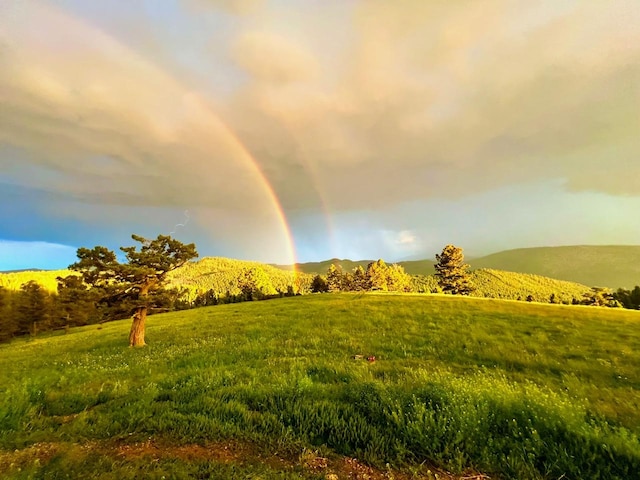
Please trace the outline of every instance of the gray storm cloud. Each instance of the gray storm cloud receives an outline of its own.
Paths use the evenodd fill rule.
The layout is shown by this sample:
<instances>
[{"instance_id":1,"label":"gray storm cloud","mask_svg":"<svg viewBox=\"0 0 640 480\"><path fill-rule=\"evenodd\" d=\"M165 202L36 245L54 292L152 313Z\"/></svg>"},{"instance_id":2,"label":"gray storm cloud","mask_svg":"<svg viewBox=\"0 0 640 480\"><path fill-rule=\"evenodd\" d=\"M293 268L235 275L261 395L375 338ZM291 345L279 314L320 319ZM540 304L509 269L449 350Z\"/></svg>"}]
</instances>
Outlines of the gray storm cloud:
<instances>
[{"instance_id":1,"label":"gray storm cloud","mask_svg":"<svg viewBox=\"0 0 640 480\"><path fill-rule=\"evenodd\" d=\"M228 115L247 132L245 137L251 147L268 153L260 159L274 171L295 159L312 166L321 189L335 208L353 208L432 197L456 197L513 183L563 179L569 189L598 191L620 195L640 195L640 35L640 9L636 2L618 2L615 9L597 3L575 2L542 5L519 2L475 2L462 4L450 2L358 2L347 25L332 26L351 29L353 35L328 58L319 54L317 38L293 32L289 46L271 53L281 71L290 57L293 71L300 55L287 56L288 48L308 49L307 57L323 58L318 76L296 83L282 82L276 85L256 72L264 58L252 65L240 63L251 78L230 105ZM301 199L288 193L290 176L275 185L284 198ZM322 33L329 39L333 32L329 27ZM263 130L275 134L261 136Z\"/></svg>"},{"instance_id":2,"label":"gray storm cloud","mask_svg":"<svg viewBox=\"0 0 640 480\"><path fill-rule=\"evenodd\" d=\"M510 184L562 179L568 189L599 191L617 195L640 195L640 8L635 0L616 2L615 8L598 2L464 2L382 1L301 3L280 8L269 2L184 0L189 15L201 15L203 8L233 13L226 44L216 46L217 60L232 87L226 96L206 90L206 79L199 79L197 90L179 79L190 76L163 68L105 32L54 8L34 3L6 7L0 27L0 143L22 152L24 167L10 169L16 183L67 192L78 198L101 203L232 209L248 215L265 208L265 192L236 136L259 163L287 210L316 209L325 202L334 210L354 210L430 198L454 198ZM185 45L205 65L212 51L204 45Z\"/></svg>"}]
</instances>

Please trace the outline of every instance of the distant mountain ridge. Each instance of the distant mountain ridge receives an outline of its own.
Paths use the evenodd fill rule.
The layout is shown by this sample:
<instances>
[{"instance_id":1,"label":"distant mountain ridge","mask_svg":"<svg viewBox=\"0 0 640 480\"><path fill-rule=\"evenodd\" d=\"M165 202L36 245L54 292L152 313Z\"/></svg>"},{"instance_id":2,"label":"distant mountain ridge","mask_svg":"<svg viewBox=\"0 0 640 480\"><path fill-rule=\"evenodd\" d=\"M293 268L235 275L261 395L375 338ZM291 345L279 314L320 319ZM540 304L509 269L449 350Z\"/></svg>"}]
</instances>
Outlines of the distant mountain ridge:
<instances>
[{"instance_id":1,"label":"distant mountain ridge","mask_svg":"<svg viewBox=\"0 0 640 480\"><path fill-rule=\"evenodd\" d=\"M629 289L640 284L640 246L583 246L539 247L507 250L469 261L472 269L486 268L532 274L575 282L590 286L608 287L615 289L620 287Z\"/></svg>"},{"instance_id":2,"label":"distant mountain ridge","mask_svg":"<svg viewBox=\"0 0 640 480\"><path fill-rule=\"evenodd\" d=\"M579 283L584 285L606 287L616 289L621 287L629 289L640 284L640 245L624 246L619 245L601 246L577 245L579 246L536 247L507 250L481 257L475 257L467 260L472 270L483 269L490 269L530 274ZM334 259L317 262L297 263L296 268L302 272L312 274L324 274L332 263L342 265L343 269L349 271L361 264L364 268L373 260ZM428 275L434 273L435 254L433 260L414 260L396 262L412 275ZM274 265L280 268L291 271L291 266Z\"/></svg>"}]
</instances>

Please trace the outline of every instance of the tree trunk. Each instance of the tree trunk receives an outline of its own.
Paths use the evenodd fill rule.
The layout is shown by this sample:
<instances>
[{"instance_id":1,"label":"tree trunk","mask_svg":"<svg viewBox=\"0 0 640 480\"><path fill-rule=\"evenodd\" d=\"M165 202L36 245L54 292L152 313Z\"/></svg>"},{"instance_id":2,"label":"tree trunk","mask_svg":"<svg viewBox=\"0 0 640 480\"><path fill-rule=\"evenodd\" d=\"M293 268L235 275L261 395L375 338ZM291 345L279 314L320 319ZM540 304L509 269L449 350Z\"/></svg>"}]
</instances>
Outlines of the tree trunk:
<instances>
[{"instance_id":1,"label":"tree trunk","mask_svg":"<svg viewBox=\"0 0 640 480\"><path fill-rule=\"evenodd\" d=\"M142 346L146 345L145 340L145 324L147 313L147 306L143 307L138 307L133 315L133 319L129 337L129 343L130 347Z\"/></svg>"}]
</instances>

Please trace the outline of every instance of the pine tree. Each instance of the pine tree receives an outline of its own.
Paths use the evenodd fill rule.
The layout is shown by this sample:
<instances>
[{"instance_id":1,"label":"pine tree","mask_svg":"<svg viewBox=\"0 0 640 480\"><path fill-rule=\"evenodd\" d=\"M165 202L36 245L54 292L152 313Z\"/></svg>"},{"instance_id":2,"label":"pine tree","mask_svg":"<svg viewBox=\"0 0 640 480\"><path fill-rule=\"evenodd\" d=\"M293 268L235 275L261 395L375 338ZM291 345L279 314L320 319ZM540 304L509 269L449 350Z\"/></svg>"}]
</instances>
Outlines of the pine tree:
<instances>
[{"instance_id":1,"label":"pine tree","mask_svg":"<svg viewBox=\"0 0 640 480\"><path fill-rule=\"evenodd\" d=\"M325 293L329 291L327 280L321 275L317 275L313 277L311 285L311 293Z\"/></svg>"},{"instance_id":2,"label":"pine tree","mask_svg":"<svg viewBox=\"0 0 640 480\"><path fill-rule=\"evenodd\" d=\"M97 308L96 303L98 299L96 292L91 289L82 281L82 277L75 275L69 275L68 277L57 277L58 287L58 294L55 302L54 317L52 321L54 327L67 326L79 326L94 323L99 319L100 314Z\"/></svg>"},{"instance_id":3,"label":"pine tree","mask_svg":"<svg viewBox=\"0 0 640 480\"><path fill-rule=\"evenodd\" d=\"M366 291L370 289L370 284L369 279L363 267L359 265L354 269L353 278L353 290L358 291Z\"/></svg>"},{"instance_id":4,"label":"pine tree","mask_svg":"<svg viewBox=\"0 0 640 480\"><path fill-rule=\"evenodd\" d=\"M463 295L469 295L473 290L470 283L470 279L468 271L469 265L464 263L463 249L452 245L446 245L441 254L436 254L435 275L444 293Z\"/></svg>"},{"instance_id":5,"label":"pine tree","mask_svg":"<svg viewBox=\"0 0 640 480\"><path fill-rule=\"evenodd\" d=\"M50 327L50 300L49 295L42 286L32 280L22 285L16 299L17 327L17 333L21 335L30 333L35 336L40 331L48 330Z\"/></svg>"},{"instance_id":6,"label":"pine tree","mask_svg":"<svg viewBox=\"0 0 640 480\"><path fill-rule=\"evenodd\" d=\"M13 293L0 285L0 341L5 341L11 338L15 331L14 321L11 307L12 305L11 298Z\"/></svg>"},{"instance_id":7,"label":"pine tree","mask_svg":"<svg viewBox=\"0 0 640 480\"><path fill-rule=\"evenodd\" d=\"M79 261L68 267L81 273L84 282L101 293L102 302L122 309L133 315L133 319L129 337L129 346L145 346L145 322L149 309L167 304L167 292L164 288L167 274L185 264L198 255L194 244L184 244L168 236L159 235L156 240L149 240L137 235L132 235L133 240L140 243L140 250L135 246L119 248L125 253L127 263L120 263L113 252L105 247L97 246L92 249L79 248L77 254Z\"/></svg>"},{"instance_id":8,"label":"pine tree","mask_svg":"<svg viewBox=\"0 0 640 480\"><path fill-rule=\"evenodd\" d=\"M369 286L371 290L388 291L388 277L387 270L388 268L384 260L380 259L378 261L370 263L367 268L366 274L367 274Z\"/></svg>"},{"instance_id":9,"label":"pine tree","mask_svg":"<svg viewBox=\"0 0 640 480\"><path fill-rule=\"evenodd\" d=\"M410 291L411 287L411 277L405 272L403 267L397 264L393 264L387 268L387 285L389 291L402 292L406 292Z\"/></svg>"},{"instance_id":10,"label":"pine tree","mask_svg":"<svg viewBox=\"0 0 640 480\"><path fill-rule=\"evenodd\" d=\"M329 268L327 274L327 283L329 292L337 292L342 290L343 285L343 272L341 266L332 264Z\"/></svg>"}]
</instances>

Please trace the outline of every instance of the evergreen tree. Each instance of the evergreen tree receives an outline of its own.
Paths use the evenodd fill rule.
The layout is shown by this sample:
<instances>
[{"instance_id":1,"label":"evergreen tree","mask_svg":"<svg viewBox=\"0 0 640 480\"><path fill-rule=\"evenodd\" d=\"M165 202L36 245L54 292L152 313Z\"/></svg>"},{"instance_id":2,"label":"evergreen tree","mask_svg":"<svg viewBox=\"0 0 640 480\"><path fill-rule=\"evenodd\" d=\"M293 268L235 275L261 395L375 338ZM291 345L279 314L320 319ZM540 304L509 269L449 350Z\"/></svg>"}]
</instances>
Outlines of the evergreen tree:
<instances>
[{"instance_id":1,"label":"evergreen tree","mask_svg":"<svg viewBox=\"0 0 640 480\"><path fill-rule=\"evenodd\" d=\"M628 290L620 288L614 293L614 297L624 308L631 309L640 309L640 286L635 286L633 290Z\"/></svg>"},{"instance_id":2,"label":"evergreen tree","mask_svg":"<svg viewBox=\"0 0 640 480\"><path fill-rule=\"evenodd\" d=\"M40 331L44 331L50 329L50 306L49 295L41 285L34 281L29 281L21 286L16 299L15 313L17 314L17 335L29 334L36 335Z\"/></svg>"},{"instance_id":3,"label":"evergreen tree","mask_svg":"<svg viewBox=\"0 0 640 480\"><path fill-rule=\"evenodd\" d=\"M368 279L368 285L371 290L386 291L388 290L388 277L387 266L384 260L380 259L375 262L370 263L367 268L366 274Z\"/></svg>"},{"instance_id":4,"label":"evergreen tree","mask_svg":"<svg viewBox=\"0 0 640 480\"><path fill-rule=\"evenodd\" d=\"M463 249L452 245L446 245L441 254L436 254L435 274L442 289L445 293L464 295L469 295L472 291L468 270L469 266L464 263Z\"/></svg>"},{"instance_id":5,"label":"evergreen tree","mask_svg":"<svg viewBox=\"0 0 640 480\"><path fill-rule=\"evenodd\" d=\"M411 277L405 272L403 267L397 264L393 264L387 268L387 287L389 291L402 292L407 292L411 290Z\"/></svg>"},{"instance_id":6,"label":"evergreen tree","mask_svg":"<svg viewBox=\"0 0 640 480\"><path fill-rule=\"evenodd\" d=\"M341 289L343 291L353 291L355 290L354 285L354 275L350 272L344 272L342 276L342 280Z\"/></svg>"},{"instance_id":7,"label":"evergreen tree","mask_svg":"<svg viewBox=\"0 0 640 480\"><path fill-rule=\"evenodd\" d=\"M13 313L11 310L12 304L11 300L12 292L3 287L0 286L0 341L5 341L9 339L14 335L15 329L13 322Z\"/></svg>"},{"instance_id":8,"label":"evergreen tree","mask_svg":"<svg viewBox=\"0 0 640 480\"><path fill-rule=\"evenodd\" d=\"M329 292L337 292L342 290L343 276L342 266L332 264L329 268L327 274L327 283Z\"/></svg>"},{"instance_id":9,"label":"evergreen tree","mask_svg":"<svg viewBox=\"0 0 640 480\"><path fill-rule=\"evenodd\" d=\"M183 265L198 255L194 244L184 244L168 236L159 235L156 240L149 240L137 235L132 235L133 240L140 243L140 250L135 246L120 248L125 254L127 263L120 263L113 252L103 246L97 246L92 249L79 248L77 254L79 261L73 264L69 268L80 272L84 282L99 291L103 302L111 306L119 307L134 315L129 337L129 346L145 346L145 323L148 310L166 304L167 292L164 288L167 274Z\"/></svg>"},{"instance_id":10,"label":"evergreen tree","mask_svg":"<svg viewBox=\"0 0 640 480\"><path fill-rule=\"evenodd\" d=\"M313 277L311 285L311 293L325 293L329 291L327 280L321 275L317 275Z\"/></svg>"},{"instance_id":11,"label":"evergreen tree","mask_svg":"<svg viewBox=\"0 0 640 480\"><path fill-rule=\"evenodd\" d=\"M370 284L369 279L366 272L363 267L359 265L354 269L353 278L353 290L358 291L365 291L370 290Z\"/></svg>"},{"instance_id":12,"label":"evergreen tree","mask_svg":"<svg viewBox=\"0 0 640 480\"><path fill-rule=\"evenodd\" d=\"M79 326L97 322L100 315L96 305L98 298L95 291L88 288L79 275L70 275L68 277L57 277L58 287L58 293L55 304L55 315L52 321L54 328L61 326Z\"/></svg>"}]
</instances>

